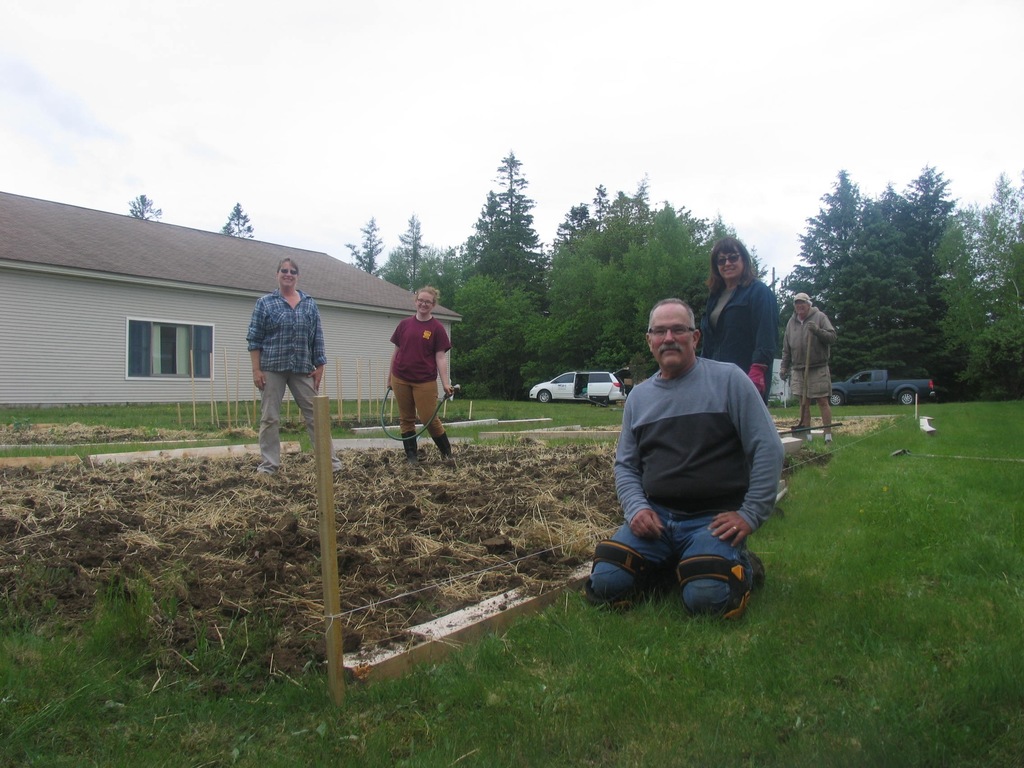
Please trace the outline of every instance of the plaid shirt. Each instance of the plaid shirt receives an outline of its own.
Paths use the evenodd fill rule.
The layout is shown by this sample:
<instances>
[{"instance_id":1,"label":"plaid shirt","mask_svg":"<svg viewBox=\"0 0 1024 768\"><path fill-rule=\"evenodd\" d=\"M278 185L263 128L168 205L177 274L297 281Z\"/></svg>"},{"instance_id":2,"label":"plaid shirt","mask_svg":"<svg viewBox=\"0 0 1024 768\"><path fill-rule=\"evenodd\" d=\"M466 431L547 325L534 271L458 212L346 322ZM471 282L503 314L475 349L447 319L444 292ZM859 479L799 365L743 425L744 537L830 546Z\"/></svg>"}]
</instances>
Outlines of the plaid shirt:
<instances>
[{"instance_id":1,"label":"plaid shirt","mask_svg":"<svg viewBox=\"0 0 1024 768\"><path fill-rule=\"evenodd\" d=\"M300 290L300 303L293 309L281 295L279 289L257 300L247 332L248 351L260 350L260 368L265 371L309 373L326 362L325 346L319 311L314 299Z\"/></svg>"}]
</instances>

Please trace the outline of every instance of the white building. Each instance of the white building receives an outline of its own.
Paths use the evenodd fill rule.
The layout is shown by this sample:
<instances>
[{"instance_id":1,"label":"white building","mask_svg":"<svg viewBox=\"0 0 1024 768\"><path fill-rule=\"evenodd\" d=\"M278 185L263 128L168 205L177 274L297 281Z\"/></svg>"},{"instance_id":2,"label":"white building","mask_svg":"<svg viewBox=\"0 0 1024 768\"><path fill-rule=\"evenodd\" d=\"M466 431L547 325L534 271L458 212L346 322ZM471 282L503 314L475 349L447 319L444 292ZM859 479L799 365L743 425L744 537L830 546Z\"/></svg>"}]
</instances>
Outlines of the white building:
<instances>
[{"instance_id":1,"label":"white building","mask_svg":"<svg viewBox=\"0 0 1024 768\"><path fill-rule=\"evenodd\" d=\"M163 402L253 399L251 368L245 336L256 298L276 288L276 269L283 258L293 259L300 267L299 288L314 297L320 309L328 357L322 391L333 399L340 393L344 399L379 397L384 394L387 365L393 348L389 340L397 322L415 312L410 292L325 254L9 194L0 192L0 280L4 297L0 309L0 405L36 405ZM434 314L450 330L460 316L438 305Z\"/></svg>"}]
</instances>

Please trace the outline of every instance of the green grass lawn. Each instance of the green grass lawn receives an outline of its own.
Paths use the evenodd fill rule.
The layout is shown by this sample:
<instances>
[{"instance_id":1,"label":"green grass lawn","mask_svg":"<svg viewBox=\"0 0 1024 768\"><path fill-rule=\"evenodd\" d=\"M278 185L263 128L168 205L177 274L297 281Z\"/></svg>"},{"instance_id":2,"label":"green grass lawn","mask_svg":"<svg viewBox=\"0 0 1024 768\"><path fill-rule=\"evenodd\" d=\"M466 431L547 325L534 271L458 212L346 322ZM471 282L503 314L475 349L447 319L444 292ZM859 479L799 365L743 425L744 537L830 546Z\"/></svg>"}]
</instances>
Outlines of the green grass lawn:
<instances>
[{"instance_id":1,"label":"green grass lawn","mask_svg":"<svg viewBox=\"0 0 1024 768\"><path fill-rule=\"evenodd\" d=\"M926 405L938 433L928 437L907 408L837 408L836 420L872 413L899 414L893 423L865 436L844 435L839 427L830 457L818 440L803 450L781 510L750 542L766 563L768 580L741 621L685 619L675 599L657 599L622 614L595 610L571 592L544 611L455 654L441 665L419 667L402 679L348 687L342 707L331 704L323 669L294 678L239 675L240 659L226 656L215 672L192 675L162 671L144 643L144 618L111 609L77 632L47 619L45 605L29 615L6 608L0 622L0 765L295 766L1024 766L1024 503L1024 402ZM473 417L525 418L540 411L565 424L615 423L620 411L577 405L475 404Z\"/></svg>"}]
</instances>

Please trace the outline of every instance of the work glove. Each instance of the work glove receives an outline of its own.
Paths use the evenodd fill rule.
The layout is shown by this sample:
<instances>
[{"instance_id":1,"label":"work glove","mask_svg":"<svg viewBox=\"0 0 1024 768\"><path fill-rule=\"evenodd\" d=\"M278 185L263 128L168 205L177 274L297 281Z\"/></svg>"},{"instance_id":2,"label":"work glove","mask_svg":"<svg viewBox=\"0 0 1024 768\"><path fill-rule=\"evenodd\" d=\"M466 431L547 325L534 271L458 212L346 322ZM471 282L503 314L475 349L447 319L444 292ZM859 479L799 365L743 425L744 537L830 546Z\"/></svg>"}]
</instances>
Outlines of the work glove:
<instances>
[{"instance_id":1,"label":"work glove","mask_svg":"<svg viewBox=\"0 0 1024 768\"><path fill-rule=\"evenodd\" d=\"M766 379L765 379L767 368L766 364L752 364L748 372L748 376L754 384L760 394L764 395L766 384Z\"/></svg>"}]
</instances>

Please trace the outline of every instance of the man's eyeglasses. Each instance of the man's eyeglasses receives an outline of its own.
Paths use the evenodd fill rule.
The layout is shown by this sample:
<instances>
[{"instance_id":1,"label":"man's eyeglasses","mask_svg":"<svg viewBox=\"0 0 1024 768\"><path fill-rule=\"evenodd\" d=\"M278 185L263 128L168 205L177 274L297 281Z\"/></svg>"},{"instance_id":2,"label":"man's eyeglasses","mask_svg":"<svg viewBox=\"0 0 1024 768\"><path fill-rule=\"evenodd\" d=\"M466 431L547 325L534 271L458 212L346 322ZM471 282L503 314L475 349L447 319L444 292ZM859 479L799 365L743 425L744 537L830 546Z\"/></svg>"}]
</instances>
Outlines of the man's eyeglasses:
<instances>
[{"instance_id":1,"label":"man's eyeglasses","mask_svg":"<svg viewBox=\"0 0 1024 768\"><path fill-rule=\"evenodd\" d=\"M728 255L721 256L716 259L717 266L722 266L727 263L735 263L741 258L739 254L726 254Z\"/></svg>"},{"instance_id":2,"label":"man's eyeglasses","mask_svg":"<svg viewBox=\"0 0 1024 768\"><path fill-rule=\"evenodd\" d=\"M283 274L287 274L296 275L299 273L297 269L293 269L283 268L279 270Z\"/></svg>"},{"instance_id":3,"label":"man's eyeglasses","mask_svg":"<svg viewBox=\"0 0 1024 768\"><path fill-rule=\"evenodd\" d=\"M670 332L674 338L679 337L689 333L695 332L696 328L684 326L675 326L673 327L654 327L648 329L648 334L657 339L665 338Z\"/></svg>"}]
</instances>

